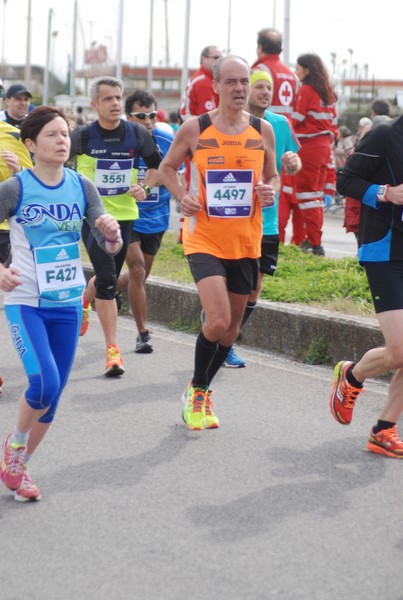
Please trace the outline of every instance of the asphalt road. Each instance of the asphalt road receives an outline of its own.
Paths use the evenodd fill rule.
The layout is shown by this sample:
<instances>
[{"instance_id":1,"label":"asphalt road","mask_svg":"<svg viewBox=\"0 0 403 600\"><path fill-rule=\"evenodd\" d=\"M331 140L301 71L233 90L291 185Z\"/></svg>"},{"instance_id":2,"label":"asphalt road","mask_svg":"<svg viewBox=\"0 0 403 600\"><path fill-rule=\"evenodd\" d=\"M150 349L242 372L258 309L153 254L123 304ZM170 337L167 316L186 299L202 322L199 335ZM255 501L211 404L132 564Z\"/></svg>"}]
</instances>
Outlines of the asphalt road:
<instances>
[{"instance_id":1,"label":"asphalt road","mask_svg":"<svg viewBox=\"0 0 403 600\"><path fill-rule=\"evenodd\" d=\"M42 491L43 500L34 504L16 503L7 488L0 487L0 600L138 600L364 600L378 596L384 600L403 599L402 463L368 453L365 448L368 432L385 400L386 384L370 381L349 427L341 427L330 416L327 403L333 372L328 368L302 365L281 357L240 348L248 366L240 370L222 369L214 381L216 410L222 422L218 431L189 432L182 423L180 396L192 372L194 336L153 326L154 354L136 356L134 327L131 318L119 317L119 338L127 372L118 380L105 379L102 332L94 314L87 336L80 339L76 361L55 422L30 464L34 478ZM0 306L0 367L5 383L0 401L0 436L2 440L15 422L17 400L24 387L24 376L8 335L3 310Z\"/></svg>"}]
</instances>

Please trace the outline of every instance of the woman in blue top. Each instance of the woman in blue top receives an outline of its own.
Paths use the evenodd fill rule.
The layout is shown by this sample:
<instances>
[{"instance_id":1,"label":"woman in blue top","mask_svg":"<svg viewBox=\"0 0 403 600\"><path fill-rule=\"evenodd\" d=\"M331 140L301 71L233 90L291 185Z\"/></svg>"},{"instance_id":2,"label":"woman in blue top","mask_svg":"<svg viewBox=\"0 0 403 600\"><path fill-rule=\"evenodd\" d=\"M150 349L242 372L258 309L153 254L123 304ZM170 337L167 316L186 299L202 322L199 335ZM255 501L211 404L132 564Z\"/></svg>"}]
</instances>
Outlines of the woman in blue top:
<instances>
[{"instance_id":1,"label":"woman in blue top","mask_svg":"<svg viewBox=\"0 0 403 600\"><path fill-rule=\"evenodd\" d=\"M27 467L30 457L45 435L53 419L62 391L66 384L74 359L82 316L81 298L85 283L78 244L84 215L88 221L99 244L112 254L118 253L122 243L119 226L114 218L106 214L96 188L90 180L63 166L69 157L70 143L68 122L62 112L52 107L42 106L32 111L24 121L21 130L21 138L34 159L34 167L20 172L0 185L0 221L9 220L13 261L8 268L0 263L0 287L5 293L4 305L11 336L28 378L28 386L20 399L15 429L5 439L0 467L0 476L5 486L14 491L17 501L40 500L40 491L33 482Z\"/></svg>"}]
</instances>

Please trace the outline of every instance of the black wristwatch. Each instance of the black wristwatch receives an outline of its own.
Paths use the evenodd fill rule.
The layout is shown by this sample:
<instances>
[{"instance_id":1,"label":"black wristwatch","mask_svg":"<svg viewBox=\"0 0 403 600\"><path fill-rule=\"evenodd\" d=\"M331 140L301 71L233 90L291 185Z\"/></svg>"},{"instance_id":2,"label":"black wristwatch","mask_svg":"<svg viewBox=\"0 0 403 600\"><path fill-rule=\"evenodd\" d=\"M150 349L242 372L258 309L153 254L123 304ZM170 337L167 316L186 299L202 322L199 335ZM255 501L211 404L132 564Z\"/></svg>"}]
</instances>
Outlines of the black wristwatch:
<instances>
[{"instance_id":1,"label":"black wristwatch","mask_svg":"<svg viewBox=\"0 0 403 600\"><path fill-rule=\"evenodd\" d=\"M144 184L140 184L140 188L141 187L143 188L145 192L147 197L151 194L151 190L149 186L148 185L143 183Z\"/></svg>"}]
</instances>

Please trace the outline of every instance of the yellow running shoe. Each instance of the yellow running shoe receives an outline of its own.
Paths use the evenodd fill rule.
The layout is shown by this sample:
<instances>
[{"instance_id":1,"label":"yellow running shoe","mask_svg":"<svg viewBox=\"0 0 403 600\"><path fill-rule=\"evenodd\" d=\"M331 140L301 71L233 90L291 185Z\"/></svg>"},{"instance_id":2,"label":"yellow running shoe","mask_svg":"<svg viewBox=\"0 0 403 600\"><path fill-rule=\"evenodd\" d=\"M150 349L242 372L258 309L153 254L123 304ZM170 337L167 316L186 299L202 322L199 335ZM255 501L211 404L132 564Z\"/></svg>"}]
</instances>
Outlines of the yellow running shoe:
<instances>
[{"instance_id":1,"label":"yellow running shoe","mask_svg":"<svg viewBox=\"0 0 403 600\"><path fill-rule=\"evenodd\" d=\"M80 331L80 336L84 336L85 335L87 331L89 326L90 315L92 308L90 303L86 309L83 305L82 314L82 319Z\"/></svg>"},{"instance_id":2,"label":"yellow running shoe","mask_svg":"<svg viewBox=\"0 0 403 600\"><path fill-rule=\"evenodd\" d=\"M110 377L115 377L119 376L123 374L125 370L123 366L123 359L120 353L120 351L117 345L110 345L107 350L107 358L105 372L105 376Z\"/></svg>"},{"instance_id":3,"label":"yellow running shoe","mask_svg":"<svg viewBox=\"0 0 403 600\"><path fill-rule=\"evenodd\" d=\"M206 422L205 429L219 428L219 420L217 416L214 412L214 406L211 400L211 397L214 392L212 390L208 390L206 394L205 407Z\"/></svg>"},{"instance_id":4,"label":"yellow running shoe","mask_svg":"<svg viewBox=\"0 0 403 600\"><path fill-rule=\"evenodd\" d=\"M194 388L190 382L182 396L182 400L185 405L182 414L183 421L188 428L192 430L203 430L206 426L206 419L205 404L208 390L205 388Z\"/></svg>"}]
</instances>

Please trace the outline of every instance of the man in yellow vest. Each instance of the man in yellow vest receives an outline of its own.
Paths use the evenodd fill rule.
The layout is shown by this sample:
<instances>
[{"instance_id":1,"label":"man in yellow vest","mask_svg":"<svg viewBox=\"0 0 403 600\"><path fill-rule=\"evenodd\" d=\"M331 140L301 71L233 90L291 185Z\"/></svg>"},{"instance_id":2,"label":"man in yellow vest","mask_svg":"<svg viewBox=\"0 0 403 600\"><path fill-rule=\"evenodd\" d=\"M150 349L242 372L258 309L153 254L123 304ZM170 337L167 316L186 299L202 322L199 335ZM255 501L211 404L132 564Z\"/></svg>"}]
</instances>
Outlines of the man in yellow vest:
<instances>
[{"instance_id":1,"label":"man in yellow vest","mask_svg":"<svg viewBox=\"0 0 403 600\"><path fill-rule=\"evenodd\" d=\"M32 163L28 152L25 146L21 141L18 129L0 120L0 183L12 176L23 168L31 167ZM6 220L0 223L0 263L7 264L10 260L10 249L9 228ZM3 381L0 375L0 393L1 393Z\"/></svg>"}]
</instances>

